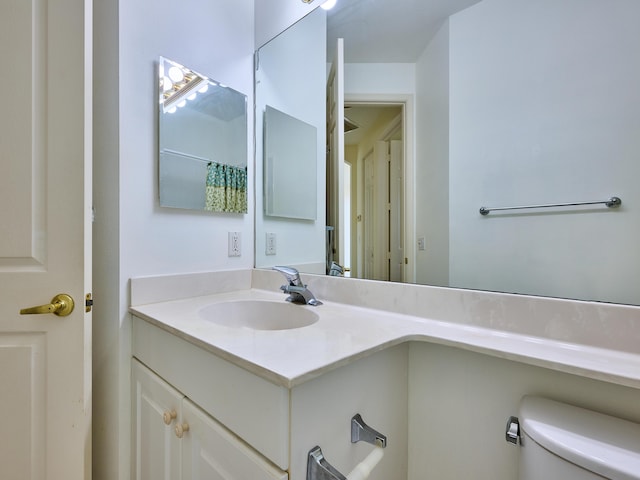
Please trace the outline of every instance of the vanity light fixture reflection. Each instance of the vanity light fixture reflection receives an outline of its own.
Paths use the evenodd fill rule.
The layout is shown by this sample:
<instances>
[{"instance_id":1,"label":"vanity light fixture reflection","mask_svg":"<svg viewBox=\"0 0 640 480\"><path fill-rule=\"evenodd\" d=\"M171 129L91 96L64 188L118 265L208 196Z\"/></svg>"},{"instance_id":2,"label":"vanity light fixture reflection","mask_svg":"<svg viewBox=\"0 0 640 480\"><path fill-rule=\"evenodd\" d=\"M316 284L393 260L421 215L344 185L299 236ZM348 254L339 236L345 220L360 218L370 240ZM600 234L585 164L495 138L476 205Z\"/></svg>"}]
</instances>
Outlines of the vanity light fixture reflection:
<instances>
[{"instance_id":1,"label":"vanity light fixture reflection","mask_svg":"<svg viewBox=\"0 0 640 480\"><path fill-rule=\"evenodd\" d=\"M338 0L327 0L319 6L325 10L329 10L333 8L336 4ZM303 3L308 4L312 3L315 0L302 0Z\"/></svg>"},{"instance_id":2,"label":"vanity light fixture reflection","mask_svg":"<svg viewBox=\"0 0 640 480\"><path fill-rule=\"evenodd\" d=\"M167 59L160 63L159 75L160 77L160 102L163 107L163 111L167 113L173 113L177 109L185 106L187 100L194 100L198 93L205 93L208 89L211 82L208 78L197 73L177 63Z\"/></svg>"},{"instance_id":3,"label":"vanity light fixture reflection","mask_svg":"<svg viewBox=\"0 0 640 480\"><path fill-rule=\"evenodd\" d=\"M325 10L329 10L333 8L336 5L337 1L338 0L328 0L321 4L320 7Z\"/></svg>"}]
</instances>

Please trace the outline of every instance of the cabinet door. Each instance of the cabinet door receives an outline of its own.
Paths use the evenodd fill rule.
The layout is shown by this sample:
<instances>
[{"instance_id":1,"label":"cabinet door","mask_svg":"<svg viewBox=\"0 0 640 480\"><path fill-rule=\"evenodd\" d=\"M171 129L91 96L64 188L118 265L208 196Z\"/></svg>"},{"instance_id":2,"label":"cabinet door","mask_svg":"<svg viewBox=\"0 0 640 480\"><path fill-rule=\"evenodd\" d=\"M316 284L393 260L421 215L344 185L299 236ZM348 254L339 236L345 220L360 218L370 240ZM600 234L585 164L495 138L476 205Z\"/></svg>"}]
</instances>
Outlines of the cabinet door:
<instances>
[{"instance_id":1,"label":"cabinet door","mask_svg":"<svg viewBox=\"0 0 640 480\"><path fill-rule=\"evenodd\" d=\"M133 395L132 420L134 428L133 436L133 479L138 480L179 480L181 467L181 442L176 436L174 430L176 422L181 416L181 404L183 395L173 388L150 370L134 359L132 363Z\"/></svg>"},{"instance_id":2,"label":"cabinet door","mask_svg":"<svg viewBox=\"0 0 640 480\"><path fill-rule=\"evenodd\" d=\"M277 468L189 401L185 399L183 403L182 415L183 423L189 427L183 438L183 449L182 480L288 480L288 474Z\"/></svg>"}]
</instances>

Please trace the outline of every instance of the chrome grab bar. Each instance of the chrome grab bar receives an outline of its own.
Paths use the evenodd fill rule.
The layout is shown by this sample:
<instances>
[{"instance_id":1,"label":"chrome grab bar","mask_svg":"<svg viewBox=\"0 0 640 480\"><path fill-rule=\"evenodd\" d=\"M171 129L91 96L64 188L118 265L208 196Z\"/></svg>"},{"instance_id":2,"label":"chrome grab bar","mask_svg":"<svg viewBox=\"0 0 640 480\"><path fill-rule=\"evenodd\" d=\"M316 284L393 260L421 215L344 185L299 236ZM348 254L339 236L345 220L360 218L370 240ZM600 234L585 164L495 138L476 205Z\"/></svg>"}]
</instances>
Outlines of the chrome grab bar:
<instances>
[{"instance_id":1,"label":"chrome grab bar","mask_svg":"<svg viewBox=\"0 0 640 480\"><path fill-rule=\"evenodd\" d=\"M482 207L479 209L479 213L486 216L492 211L498 211L522 209L544 208L557 207L589 205L603 204L610 208L614 208L619 207L622 203L621 199L615 196L603 201L591 201L567 203L547 204L521 206L499 207Z\"/></svg>"}]
</instances>

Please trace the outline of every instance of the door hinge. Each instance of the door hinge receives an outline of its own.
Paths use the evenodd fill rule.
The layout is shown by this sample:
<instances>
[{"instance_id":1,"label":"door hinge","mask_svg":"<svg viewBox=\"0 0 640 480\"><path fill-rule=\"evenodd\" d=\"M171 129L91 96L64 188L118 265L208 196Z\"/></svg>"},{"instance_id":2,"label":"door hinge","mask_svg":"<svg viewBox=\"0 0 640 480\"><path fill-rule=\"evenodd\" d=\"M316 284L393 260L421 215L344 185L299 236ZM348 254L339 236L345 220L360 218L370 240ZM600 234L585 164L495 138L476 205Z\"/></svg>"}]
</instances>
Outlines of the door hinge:
<instances>
[{"instance_id":1,"label":"door hinge","mask_svg":"<svg viewBox=\"0 0 640 480\"><path fill-rule=\"evenodd\" d=\"M93 303L92 295L91 293L87 293L85 297L85 311L87 312L91 312L93 305L94 301Z\"/></svg>"}]
</instances>

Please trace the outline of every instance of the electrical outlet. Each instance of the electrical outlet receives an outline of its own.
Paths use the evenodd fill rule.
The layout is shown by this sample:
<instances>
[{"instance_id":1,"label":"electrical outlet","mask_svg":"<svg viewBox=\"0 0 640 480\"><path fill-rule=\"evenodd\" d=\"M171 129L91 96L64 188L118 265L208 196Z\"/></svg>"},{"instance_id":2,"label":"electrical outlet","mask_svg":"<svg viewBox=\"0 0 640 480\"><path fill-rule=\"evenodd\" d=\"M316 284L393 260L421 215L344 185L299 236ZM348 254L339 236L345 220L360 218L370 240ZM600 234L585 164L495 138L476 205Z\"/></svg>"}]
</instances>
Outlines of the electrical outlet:
<instances>
[{"instance_id":1,"label":"electrical outlet","mask_svg":"<svg viewBox=\"0 0 640 480\"><path fill-rule=\"evenodd\" d=\"M241 236L240 232L228 232L228 257L237 257L241 256Z\"/></svg>"},{"instance_id":2,"label":"electrical outlet","mask_svg":"<svg viewBox=\"0 0 640 480\"><path fill-rule=\"evenodd\" d=\"M419 237L417 242L418 248L418 250L423 251L426 249L426 242L425 237Z\"/></svg>"},{"instance_id":3,"label":"electrical outlet","mask_svg":"<svg viewBox=\"0 0 640 480\"><path fill-rule=\"evenodd\" d=\"M276 234L271 232L267 232L269 233L266 233L266 239L265 254L268 255L276 255Z\"/></svg>"}]
</instances>

